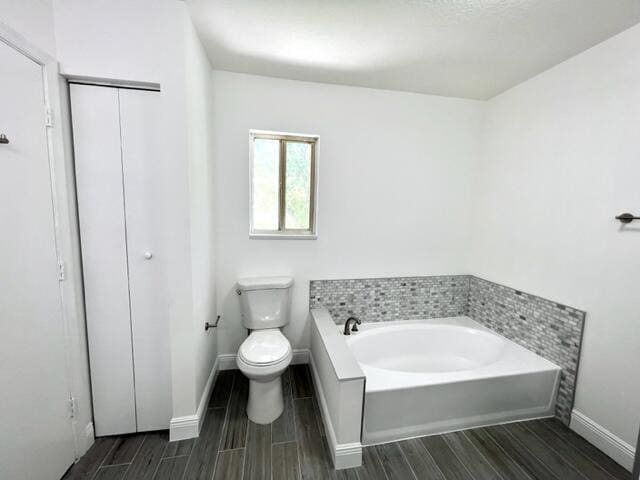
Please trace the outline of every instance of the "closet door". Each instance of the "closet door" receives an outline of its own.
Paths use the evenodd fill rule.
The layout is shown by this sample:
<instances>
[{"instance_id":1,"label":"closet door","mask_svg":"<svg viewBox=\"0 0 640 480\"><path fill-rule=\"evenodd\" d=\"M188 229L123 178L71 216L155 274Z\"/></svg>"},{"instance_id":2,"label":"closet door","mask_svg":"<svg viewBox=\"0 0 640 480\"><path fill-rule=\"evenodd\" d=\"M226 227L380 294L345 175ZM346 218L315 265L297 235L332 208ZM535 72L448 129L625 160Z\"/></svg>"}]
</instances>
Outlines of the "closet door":
<instances>
[{"instance_id":1,"label":"closet door","mask_svg":"<svg viewBox=\"0 0 640 480\"><path fill-rule=\"evenodd\" d=\"M123 166L121 152L120 119L118 89L74 84L70 86L71 97L78 206L82 252L88 339L95 431L97 436L136 432L136 414L128 271L123 180Z\"/></svg>"},{"instance_id":2,"label":"closet door","mask_svg":"<svg viewBox=\"0 0 640 480\"><path fill-rule=\"evenodd\" d=\"M159 150L160 114L160 96L158 92L120 89L119 93L125 206L129 276L129 288L131 299L131 323L134 357L135 391L138 431L158 430L168 428L171 415L171 392L169 330L167 296L166 258L164 245L163 200L161 155Z\"/></svg>"}]
</instances>

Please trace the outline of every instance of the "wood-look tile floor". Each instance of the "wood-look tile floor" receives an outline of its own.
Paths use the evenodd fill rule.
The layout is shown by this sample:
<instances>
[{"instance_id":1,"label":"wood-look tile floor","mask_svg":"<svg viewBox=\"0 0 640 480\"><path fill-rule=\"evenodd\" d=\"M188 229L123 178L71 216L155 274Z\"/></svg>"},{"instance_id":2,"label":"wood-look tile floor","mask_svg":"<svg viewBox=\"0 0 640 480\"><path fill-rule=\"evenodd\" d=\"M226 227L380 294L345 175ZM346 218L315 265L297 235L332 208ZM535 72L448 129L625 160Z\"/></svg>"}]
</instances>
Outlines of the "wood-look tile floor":
<instances>
[{"instance_id":1,"label":"wood-look tile floor","mask_svg":"<svg viewBox=\"0 0 640 480\"><path fill-rule=\"evenodd\" d=\"M285 409L283 415L271 425L263 426L248 421L245 413L248 391L248 380L238 371L222 371L218 377L199 439L168 443L167 431L123 436L98 438L93 446L65 475L64 480L178 479L183 480L259 480L320 479L388 480L420 479L437 480L631 480L629 473L590 444L555 420L534 421L471 430L392 443L364 448L363 465L354 469L337 471L333 470L310 374L307 365L293 365L284 374Z\"/></svg>"}]
</instances>

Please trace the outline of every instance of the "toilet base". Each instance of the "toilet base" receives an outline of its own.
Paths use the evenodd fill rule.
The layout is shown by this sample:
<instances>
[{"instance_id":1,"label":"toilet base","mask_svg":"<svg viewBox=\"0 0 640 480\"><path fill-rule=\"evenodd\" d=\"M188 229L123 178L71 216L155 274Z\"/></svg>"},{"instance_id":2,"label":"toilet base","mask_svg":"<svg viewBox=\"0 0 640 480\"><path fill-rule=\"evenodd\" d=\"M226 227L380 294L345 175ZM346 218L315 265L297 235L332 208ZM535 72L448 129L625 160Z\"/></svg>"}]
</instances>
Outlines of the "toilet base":
<instances>
[{"instance_id":1,"label":"toilet base","mask_svg":"<svg viewBox=\"0 0 640 480\"><path fill-rule=\"evenodd\" d=\"M249 397L247 407L247 414L250 421L259 424L269 424L276 420L282 413L284 409L284 404L281 375L274 379L266 382L262 382L250 379L249 386Z\"/></svg>"}]
</instances>

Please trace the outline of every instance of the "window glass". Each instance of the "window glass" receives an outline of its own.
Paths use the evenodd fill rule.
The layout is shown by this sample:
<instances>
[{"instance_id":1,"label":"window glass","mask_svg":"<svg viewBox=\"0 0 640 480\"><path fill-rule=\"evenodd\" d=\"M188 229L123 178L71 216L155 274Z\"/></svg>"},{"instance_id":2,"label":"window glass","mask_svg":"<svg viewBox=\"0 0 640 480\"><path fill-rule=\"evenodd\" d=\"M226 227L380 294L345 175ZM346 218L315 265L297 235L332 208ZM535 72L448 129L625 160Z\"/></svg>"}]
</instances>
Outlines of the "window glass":
<instances>
[{"instance_id":1,"label":"window glass","mask_svg":"<svg viewBox=\"0 0 640 480\"><path fill-rule=\"evenodd\" d=\"M310 229L311 199L311 144L308 143L287 141L285 151L286 158L285 193L285 229L306 230Z\"/></svg>"},{"instance_id":2,"label":"window glass","mask_svg":"<svg viewBox=\"0 0 640 480\"><path fill-rule=\"evenodd\" d=\"M276 140L255 138L254 143L254 152L252 181L253 195L253 229L258 230L279 230L279 172L280 142Z\"/></svg>"}]
</instances>

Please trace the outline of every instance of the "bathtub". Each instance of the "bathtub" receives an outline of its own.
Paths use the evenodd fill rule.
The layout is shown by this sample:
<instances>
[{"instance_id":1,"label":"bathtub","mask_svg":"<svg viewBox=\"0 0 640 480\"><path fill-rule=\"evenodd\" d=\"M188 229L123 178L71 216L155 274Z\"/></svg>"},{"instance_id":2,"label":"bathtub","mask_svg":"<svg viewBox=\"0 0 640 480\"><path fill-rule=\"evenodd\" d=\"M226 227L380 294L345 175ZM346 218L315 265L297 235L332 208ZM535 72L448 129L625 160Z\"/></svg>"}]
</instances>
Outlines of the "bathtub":
<instances>
[{"instance_id":1,"label":"bathtub","mask_svg":"<svg viewBox=\"0 0 640 480\"><path fill-rule=\"evenodd\" d=\"M368 323L360 325L358 332L343 338L366 376L362 444L368 445L512 421L553 416L561 368L553 363L493 332L468 317L454 317L441 319Z\"/></svg>"}]
</instances>

